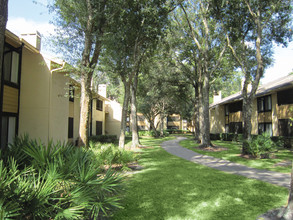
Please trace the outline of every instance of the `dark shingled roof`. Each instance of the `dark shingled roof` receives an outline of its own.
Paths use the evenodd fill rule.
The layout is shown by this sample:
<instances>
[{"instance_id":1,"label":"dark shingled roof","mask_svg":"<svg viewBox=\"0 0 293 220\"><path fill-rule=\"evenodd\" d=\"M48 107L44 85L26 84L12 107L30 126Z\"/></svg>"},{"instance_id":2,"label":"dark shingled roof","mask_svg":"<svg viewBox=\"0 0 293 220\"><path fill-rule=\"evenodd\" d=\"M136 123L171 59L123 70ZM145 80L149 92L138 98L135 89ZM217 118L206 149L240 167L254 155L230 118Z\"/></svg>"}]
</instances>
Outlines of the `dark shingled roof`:
<instances>
[{"instance_id":1,"label":"dark shingled roof","mask_svg":"<svg viewBox=\"0 0 293 220\"><path fill-rule=\"evenodd\" d=\"M271 94L272 93L277 91L286 89L292 87L293 87L293 75L289 75L284 77L283 77L276 80L263 85L260 85L256 93L256 97L258 97ZM210 108L213 108L217 106L218 105L226 104L232 102L239 101L237 100L242 100L242 91L236 93L221 100L215 103L210 104Z\"/></svg>"}]
</instances>

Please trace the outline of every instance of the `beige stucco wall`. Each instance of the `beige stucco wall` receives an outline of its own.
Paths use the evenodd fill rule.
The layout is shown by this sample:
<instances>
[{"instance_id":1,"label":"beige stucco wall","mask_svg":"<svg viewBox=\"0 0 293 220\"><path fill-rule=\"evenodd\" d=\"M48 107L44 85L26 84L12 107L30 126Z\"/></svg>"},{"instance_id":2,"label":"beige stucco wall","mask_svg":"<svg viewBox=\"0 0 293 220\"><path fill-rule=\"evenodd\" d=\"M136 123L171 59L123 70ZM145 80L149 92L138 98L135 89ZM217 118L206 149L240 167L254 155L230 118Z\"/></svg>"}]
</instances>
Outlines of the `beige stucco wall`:
<instances>
[{"instance_id":1,"label":"beige stucco wall","mask_svg":"<svg viewBox=\"0 0 293 220\"><path fill-rule=\"evenodd\" d=\"M122 112L122 107L118 102L114 101L106 101L105 103L107 106L107 112L105 118L106 123L105 124L105 133L107 134L116 135L118 139L120 135L121 122Z\"/></svg>"},{"instance_id":2,"label":"beige stucco wall","mask_svg":"<svg viewBox=\"0 0 293 220\"><path fill-rule=\"evenodd\" d=\"M78 88L75 89L74 106L74 130L73 139L76 140L79 138L79 130L80 114L80 99L79 97L80 93L80 89Z\"/></svg>"},{"instance_id":3,"label":"beige stucco wall","mask_svg":"<svg viewBox=\"0 0 293 220\"><path fill-rule=\"evenodd\" d=\"M67 141L68 133L69 99L65 96L66 92L66 86L68 86L68 79L64 73L56 72L51 73L50 68L50 61L42 56L42 54L34 53L24 49L23 52L22 59L20 100L19 119L19 135L28 134L30 138L36 139L46 144L51 140L56 141Z\"/></svg>"},{"instance_id":4,"label":"beige stucco wall","mask_svg":"<svg viewBox=\"0 0 293 220\"><path fill-rule=\"evenodd\" d=\"M47 66L42 55L30 52L24 48L22 57L21 78L21 82L19 118L19 135L28 134L31 138L38 139L47 144L49 133L49 119L48 121L49 114L49 90L50 78L51 74Z\"/></svg>"},{"instance_id":5,"label":"beige stucco wall","mask_svg":"<svg viewBox=\"0 0 293 220\"><path fill-rule=\"evenodd\" d=\"M49 125L50 129L49 134L49 138L53 140L57 140L63 142L68 140L68 128L69 106L69 100L68 96L66 96L69 79L64 74L64 73L53 72L51 75L50 101L49 106L50 106Z\"/></svg>"},{"instance_id":6,"label":"beige stucco wall","mask_svg":"<svg viewBox=\"0 0 293 220\"><path fill-rule=\"evenodd\" d=\"M216 108L210 109L210 132L213 133L224 133L225 131L225 112L224 105L222 105L218 106L214 107Z\"/></svg>"}]
</instances>

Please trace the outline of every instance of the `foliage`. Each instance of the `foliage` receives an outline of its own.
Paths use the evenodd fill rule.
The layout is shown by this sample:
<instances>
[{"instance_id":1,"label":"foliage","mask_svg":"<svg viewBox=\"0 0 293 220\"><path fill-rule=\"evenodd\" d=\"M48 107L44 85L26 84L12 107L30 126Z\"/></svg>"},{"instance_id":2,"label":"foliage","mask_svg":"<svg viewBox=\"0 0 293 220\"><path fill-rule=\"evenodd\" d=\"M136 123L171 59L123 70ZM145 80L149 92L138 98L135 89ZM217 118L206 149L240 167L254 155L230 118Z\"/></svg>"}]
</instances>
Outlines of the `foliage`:
<instances>
[{"instance_id":1,"label":"foliage","mask_svg":"<svg viewBox=\"0 0 293 220\"><path fill-rule=\"evenodd\" d=\"M90 149L96 154L94 155L99 155L99 158L102 164L111 166L115 164L122 165L123 168L126 169L128 163L133 162L138 159L136 155L135 155L133 151L129 151L124 149L118 148L118 146L113 144L105 144L90 142Z\"/></svg>"},{"instance_id":2,"label":"foliage","mask_svg":"<svg viewBox=\"0 0 293 220\"><path fill-rule=\"evenodd\" d=\"M75 147L69 144L64 144L51 142L46 146L34 140L30 140L27 136L20 138L16 138L15 142L9 146L5 152L0 155L0 173L1 177L0 186L0 216L4 218L33 219L96 219L101 216L109 216L113 210L120 207L118 195L121 187L121 177L111 170L104 174L101 173L100 164L100 158L93 151Z\"/></svg>"},{"instance_id":3,"label":"foliage","mask_svg":"<svg viewBox=\"0 0 293 220\"><path fill-rule=\"evenodd\" d=\"M265 132L260 135L256 136L256 137L251 139L248 143L248 153L255 157L259 157L264 154L268 154L276 150L279 145L280 144L273 141L272 140L269 133Z\"/></svg>"},{"instance_id":4,"label":"foliage","mask_svg":"<svg viewBox=\"0 0 293 220\"><path fill-rule=\"evenodd\" d=\"M184 134L189 132L189 130L174 129L167 129L166 131L170 134Z\"/></svg>"},{"instance_id":5,"label":"foliage","mask_svg":"<svg viewBox=\"0 0 293 220\"><path fill-rule=\"evenodd\" d=\"M152 130L148 131L148 130L146 131L139 131L139 136L144 136L153 137L157 137L159 136L159 132L157 131ZM169 134L167 130L164 130L163 133L164 137L168 136Z\"/></svg>"},{"instance_id":6,"label":"foliage","mask_svg":"<svg viewBox=\"0 0 293 220\"><path fill-rule=\"evenodd\" d=\"M212 16L222 22L225 33L228 46L237 64L244 75L244 82L242 90L243 104L242 114L243 122L243 134L244 138L242 154L248 154L248 142L251 138L251 133L252 127L251 123L252 111L252 104L261 78L264 74L267 67L272 64L272 53L273 43L285 45L292 39L292 33L291 29L292 21L292 2L289 0L279 1L269 0L265 1L257 0L252 1L244 0L221 1L211 0L212 8ZM248 85L251 85L251 89L248 89Z\"/></svg>"},{"instance_id":7,"label":"foliage","mask_svg":"<svg viewBox=\"0 0 293 220\"><path fill-rule=\"evenodd\" d=\"M115 135L98 135L94 136L90 136L89 138L89 141L95 142L106 143L113 143L117 142L117 136Z\"/></svg>"}]
</instances>

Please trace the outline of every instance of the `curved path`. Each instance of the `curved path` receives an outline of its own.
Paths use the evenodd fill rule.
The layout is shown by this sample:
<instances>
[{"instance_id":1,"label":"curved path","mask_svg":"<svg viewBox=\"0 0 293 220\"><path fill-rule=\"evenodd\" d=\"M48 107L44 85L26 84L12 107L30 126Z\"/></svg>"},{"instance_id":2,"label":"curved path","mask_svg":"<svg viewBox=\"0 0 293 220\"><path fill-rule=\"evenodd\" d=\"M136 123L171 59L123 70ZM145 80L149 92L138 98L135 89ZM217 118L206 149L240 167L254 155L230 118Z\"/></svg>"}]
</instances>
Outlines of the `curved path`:
<instances>
[{"instance_id":1,"label":"curved path","mask_svg":"<svg viewBox=\"0 0 293 220\"><path fill-rule=\"evenodd\" d=\"M171 154L177 156L195 163L197 163L219 170L233 174L244 176L250 178L259 180L280 186L286 187L290 187L290 174L281 173L265 170L261 170L252 168L239 164L229 161L200 154L185 148L181 147L179 144L180 141L187 138L181 137L177 137L177 139L163 142L161 145L163 149L164 149Z\"/></svg>"}]
</instances>

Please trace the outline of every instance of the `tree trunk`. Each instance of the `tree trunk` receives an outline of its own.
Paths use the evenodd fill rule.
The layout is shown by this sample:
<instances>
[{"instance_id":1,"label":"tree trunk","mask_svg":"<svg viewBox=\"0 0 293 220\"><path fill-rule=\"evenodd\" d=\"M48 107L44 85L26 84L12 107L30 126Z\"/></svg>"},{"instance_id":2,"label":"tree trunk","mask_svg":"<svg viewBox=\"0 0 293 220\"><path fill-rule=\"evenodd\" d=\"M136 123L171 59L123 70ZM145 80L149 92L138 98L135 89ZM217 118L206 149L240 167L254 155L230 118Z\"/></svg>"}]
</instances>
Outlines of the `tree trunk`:
<instances>
[{"instance_id":1,"label":"tree trunk","mask_svg":"<svg viewBox=\"0 0 293 220\"><path fill-rule=\"evenodd\" d=\"M91 89L90 91L91 85L92 73L82 73L81 76L81 88L80 107L81 105L80 114L79 134L79 146L88 146L89 126L89 114L91 95Z\"/></svg>"},{"instance_id":2,"label":"tree trunk","mask_svg":"<svg viewBox=\"0 0 293 220\"><path fill-rule=\"evenodd\" d=\"M124 85L124 98L122 111L121 124L120 132L119 143L119 148L123 149L125 146L125 140L126 122L128 110L128 106L130 95L130 83L128 82L124 79L123 81Z\"/></svg>"},{"instance_id":3,"label":"tree trunk","mask_svg":"<svg viewBox=\"0 0 293 220\"><path fill-rule=\"evenodd\" d=\"M202 99L202 120L203 120L201 124L201 138L202 136L201 145L203 147L208 147L211 145L210 140L210 129L209 110L209 75L206 71L203 77L203 81L202 94L203 92Z\"/></svg>"},{"instance_id":4,"label":"tree trunk","mask_svg":"<svg viewBox=\"0 0 293 220\"><path fill-rule=\"evenodd\" d=\"M194 137L196 142L200 143L200 134L199 129L200 131L199 122L199 97L198 84L197 82L194 86L195 93L195 97L194 114L194 127L195 125Z\"/></svg>"},{"instance_id":5,"label":"tree trunk","mask_svg":"<svg viewBox=\"0 0 293 220\"><path fill-rule=\"evenodd\" d=\"M164 113L161 113L159 117L160 117L160 136L163 137L164 137Z\"/></svg>"},{"instance_id":6,"label":"tree trunk","mask_svg":"<svg viewBox=\"0 0 293 220\"><path fill-rule=\"evenodd\" d=\"M1 87L2 69L2 64L4 51L5 35L6 26L7 22L8 12L8 0L1 0L0 5L0 90L1 92Z\"/></svg>"},{"instance_id":7,"label":"tree trunk","mask_svg":"<svg viewBox=\"0 0 293 220\"><path fill-rule=\"evenodd\" d=\"M140 144L139 142L139 138L137 120L137 115L136 98L136 92L137 88L138 78L137 74L134 76L133 83L130 87L131 97L131 109L132 133L132 149L138 148Z\"/></svg>"},{"instance_id":8,"label":"tree trunk","mask_svg":"<svg viewBox=\"0 0 293 220\"><path fill-rule=\"evenodd\" d=\"M252 100L246 95L244 95L243 100L243 112L242 110L243 117L242 115L243 121L243 137L245 141L243 141L242 148L242 154L244 155L248 155L249 153L249 148L248 144L251 139L252 123L251 125L252 111ZM247 93L247 91L242 93Z\"/></svg>"},{"instance_id":9,"label":"tree trunk","mask_svg":"<svg viewBox=\"0 0 293 220\"><path fill-rule=\"evenodd\" d=\"M203 142L203 128L204 124L203 107L203 94L202 90L203 90L202 82L199 78L198 95L198 115L199 129L198 133L199 143L202 144Z\"/></svg>"},{"instance_id":10,"label":"tree trunk","mask_svg":"<svg viewBox=\"0 0 293 220\"><path fill-rule=\"evenodd\" d=\"M260 79L263 75L264 69L263 58L261 52L262 30L261 18L261 14L260 9L259 9L254 17L254 20L257 26L257 36L255 44L256 50L257 70L251 86L252 87L251 91L248 91L248 85L250 81L250 73L247 72L245 75L245 82L243 88L243 136L245 141L243 143L242 150L242 154L249 154L248 149L248 143L251 139L251 135L252 127L251 123L252 113L252 106L259 83ZM248 92L250 92L249 96Z\"/></svg>"},{"instance_id":11,"label":"tree trunk","mask_svg":"<svg viewBox=\"0 0 293 220\"><path fill-rule=\"evenodd\" d=\"M287 207L286 207L282 216L283 219L286 220L292 220L293 218L293 161L292 161L291 178L291 182L289 192L289 197Z\"/></svg>"}]
</instances>

